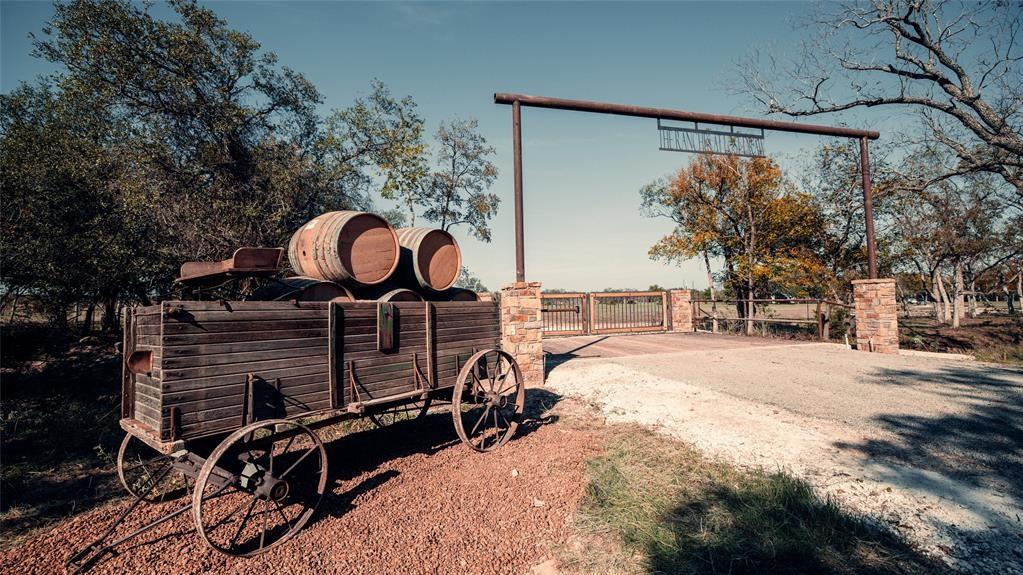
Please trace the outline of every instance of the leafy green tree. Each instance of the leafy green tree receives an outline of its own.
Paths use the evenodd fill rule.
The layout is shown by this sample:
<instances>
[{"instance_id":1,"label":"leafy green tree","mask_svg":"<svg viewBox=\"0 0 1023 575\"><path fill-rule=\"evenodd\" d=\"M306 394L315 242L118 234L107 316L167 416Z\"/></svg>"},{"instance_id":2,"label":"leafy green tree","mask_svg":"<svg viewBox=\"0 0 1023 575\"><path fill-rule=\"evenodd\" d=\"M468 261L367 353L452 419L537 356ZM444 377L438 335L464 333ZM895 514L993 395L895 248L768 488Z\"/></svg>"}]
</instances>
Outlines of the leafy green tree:
<instances>
[{"instance_id":1,"label":"leafy green tree","mask_svg":"<svg viewBox=\"0 0 1023 575\"><path fill-rule=\"evenodd\" d=\"M0 98L0 186L3 190L0 233L0 259L4 288L37 296L55 326L65 327L70 307L77 302L87 303L89 319L98 302L106 308L105 320L111 328L117 300L127 294L138 296L146 293L158 278L166 275L155 250L152 225L141 206L133 204L130 190L133 165L110 141L111 119L85 101L65 96L44 85L24 85Z\"/></svg>"},{"instance_id":2,"label":"leafy green tree","mask_svg":"<svg viewBox=\"0 0 1023 575\"><path fill-rule=\"evenodd\" d=\"M458 287L471 290L478 293L484 293L489 291L483 282L465 266L463 266L460 271L459 277L455 284L456 287Z\"/></svg>"},{"instance_id":3,"label":"leafy green tree","mask_svg":"<svg viewBox=\"0 0 1023 575\"><path fill-rule=\"evenodd\" d=\"M110 311L119 299L146 302L171 290L176 268L185 260L223 258L242 245L283 245L294 229L315 215L333 209L371 209L375 192L391 194L418 187L425 171L423 123L411 98L395 99L379 80L350 107L319 117L320 93L301 74L282 65L249 35L232 29L212 12L189 0L170 1L174 16L163 20L151 14L151 5L119 0L74 0L56 5L54 17L35 43L35 54L63 68L37 86L23 86L3 97L1 147L3 167L3 284L6 291L28 290L46 296L57 322L62 308L75 301L100 302Z\"/></svg>"},{"instance_id":4,"label":"leafy green tree","mask_svg":"<svg viewBox=\"0 0 1023 575\"><path fill-rule=\"evenodd\" d=\"M426 189L423 195L426 209L424 215L425 219L436 222L446 231L457 225L468 225L473 236L482 241L490 242L491 236L489 222L496 214L500 200L496 195L487 192L499 173L497 167L489 160L496 152L477 131L478 122L474 119L443 122L435 134L438 149L436 161L437 168L426 181Z\"/></svg>"}]
</instances>

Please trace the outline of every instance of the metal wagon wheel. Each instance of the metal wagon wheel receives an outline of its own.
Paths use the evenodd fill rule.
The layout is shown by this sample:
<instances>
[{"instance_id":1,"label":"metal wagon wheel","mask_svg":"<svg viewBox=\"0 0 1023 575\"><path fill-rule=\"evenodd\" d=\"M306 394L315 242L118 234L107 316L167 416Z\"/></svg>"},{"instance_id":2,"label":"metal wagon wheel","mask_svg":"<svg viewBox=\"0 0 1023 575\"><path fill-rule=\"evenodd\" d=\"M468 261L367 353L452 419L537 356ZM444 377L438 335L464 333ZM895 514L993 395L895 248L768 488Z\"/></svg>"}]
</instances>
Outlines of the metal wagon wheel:
<instances>
[{"instance_id":1,"label":"metal wagon wheel","mask_svg":"<svg viewBox=\"0 0 1023 575\"><path fill-rule=\"evenodd\" d=\"M149 503L157 503L174 500L188 493L191 487L187 476L183 473L172 472L173 458L158 452L131 434L126 434L119 448L117 458L117 468L119 479L126 490L134 497L138 497Z\"/></svg>"},{"instance_id":2,"label":"metal wagon wheel","mask_svg":"<svg viewBox=\"0 0 1023 575\"><path fill-rule=\"evenodd\" d=\"M424 400L408 403L398 404L379 411L367 414L368 418L379 428L383 428L403 421L416 420L423 418L429 410L431 403L431 399L427 398Z\"/></svg>"},{"instance_id":3,"label":"metal wagon wheel","mask_svg":"<svg viewBox=\"0 0 1023 575\"><path fill-rule=\"evenodd\" d=\"M462 441L475 450L483 452L492 451L505 443L514 435L524 410L525 388L520 369L512 356L501 350L491 349L475 353L462 368L455 385L452 401L452 415L457 434Z\"/></svg>"},{"instance_id":4,"label":"metal wagon wheel","mask_svg":"<svg viewBox=\"0 0 1023 575\"><path fill-rule=\"evenodd\" d=\"M193 515L199 535L211 547L226 554L238 556L252 556L272 548L291 538L305 525L316 509L325 490L327 478L327 458L323 444L316 434L306 426L293 421L277 419L257 422L237 430L221 442L200 469L193 495ZM213 495L226 484L231 485L221 496Z\"/></svg>"}]
</instances>

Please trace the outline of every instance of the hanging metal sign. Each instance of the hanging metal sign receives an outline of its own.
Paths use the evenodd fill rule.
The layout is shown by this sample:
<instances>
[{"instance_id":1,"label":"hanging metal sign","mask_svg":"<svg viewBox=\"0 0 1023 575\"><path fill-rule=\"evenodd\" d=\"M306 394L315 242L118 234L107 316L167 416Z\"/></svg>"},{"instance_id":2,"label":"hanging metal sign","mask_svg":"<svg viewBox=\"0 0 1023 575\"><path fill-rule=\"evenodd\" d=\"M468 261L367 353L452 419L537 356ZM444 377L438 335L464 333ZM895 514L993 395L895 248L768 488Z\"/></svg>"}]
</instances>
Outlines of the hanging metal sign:
<instances>
[{"instance_id":1,"label":"hanging metal sign","mask_svg":"<svg viewBox=\"0 0 1023 575\"><path fill-rule=\"evenodd\" d=\"M728 155L748 157L764 157L764 132L762 128L759 133L736 131L734 127L716 130L701 128L699 123L694 122L692 127L664 126L658 118L657 123L660 139L660 150L669 151Z\"/></svg>"}]
</instances>

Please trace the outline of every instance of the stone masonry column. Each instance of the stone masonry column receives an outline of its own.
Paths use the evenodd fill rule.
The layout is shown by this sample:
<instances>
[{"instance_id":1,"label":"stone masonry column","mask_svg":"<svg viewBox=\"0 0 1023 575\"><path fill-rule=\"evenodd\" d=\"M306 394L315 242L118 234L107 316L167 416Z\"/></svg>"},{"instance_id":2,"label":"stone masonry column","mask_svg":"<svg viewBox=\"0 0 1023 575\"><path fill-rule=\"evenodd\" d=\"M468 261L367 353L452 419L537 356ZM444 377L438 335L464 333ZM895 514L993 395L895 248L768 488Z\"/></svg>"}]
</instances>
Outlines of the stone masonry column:
<instances>
[{"instance_id":1,"label":"stone masonry column","mask_svg":"<svg viewBox=\"0 0 1023 575\"><path fill-rule=\"evenodd\" d=\"M526 385L531 386L542 385L544 381L544 361L542 345L541 282L516 282L502 287L501 294L501 315L502 349L514 357L519 365Z\"/></svg>"},{"instance_id":2,"label":"stone masonry column","mask_svg":"<svg viewBox=\"0 0 1023 575\"><path fill-rule=\"evenodd\" d=\"M669 295L669 301L672 331L675 332L691 332L695 331L692 308L692 290L670 290Z\"/></svg>"},{"instance_id":3,"label":"stone masonry column","mask_svg":"<svg viewBox=\"0 0 1023 575\"><path fill-rule=\"evenodd\" d=\"M885 278L883 279L865 279L852 281L854 298L855 316L856 346L858 350L893 354L898 353L899 345L895 278Z\"/></svg>"}]
</instances>

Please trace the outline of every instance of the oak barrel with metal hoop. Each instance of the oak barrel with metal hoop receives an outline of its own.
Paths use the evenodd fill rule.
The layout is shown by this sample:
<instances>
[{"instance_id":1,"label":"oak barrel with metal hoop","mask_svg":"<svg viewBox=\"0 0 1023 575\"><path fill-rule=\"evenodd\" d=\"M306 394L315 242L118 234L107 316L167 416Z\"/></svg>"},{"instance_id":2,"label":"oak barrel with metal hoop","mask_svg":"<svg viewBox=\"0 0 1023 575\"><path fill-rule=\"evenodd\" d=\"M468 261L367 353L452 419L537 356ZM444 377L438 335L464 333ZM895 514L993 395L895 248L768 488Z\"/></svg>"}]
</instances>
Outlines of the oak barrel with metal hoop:
<instances>
[{"instance_id":1,"label":"oak barrel with metal hoop","mask_svg":"<svg viewBox=\"0 0 1023 575\"><path fill-rule=\"evenodd\" d=\"M415 227L398 229L396 233L401 247L401 255L396 280L409 287L420 287L436 291L443 291L453 286L458 279L461 268L461 255L459 246L451 233L438 229Z\"/></svg>"},{"instance_id":2,"label":"oak barrel with metal hoop","mask_svg":"<svg viewBox=\"0 0 1023 575\"><path fill-rule=\"evenodd\" d=\"M289 261L297 274L351 285L375 285L386 281L394 272L398 264L400 248L395 231L386 220L375 214L353 211L335 211L317 216L294 233L289 243L288 252Z\"/></svg>"}]
</instances>

